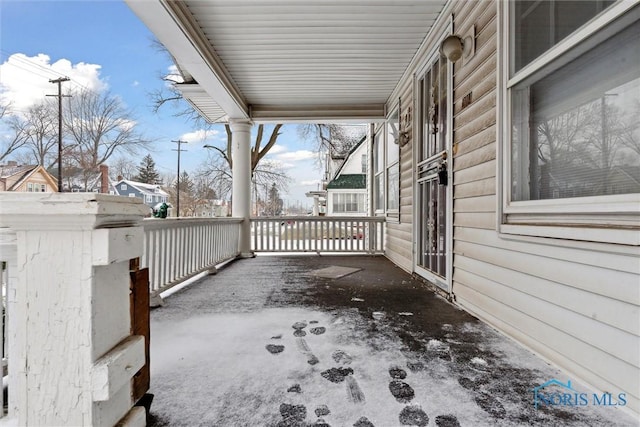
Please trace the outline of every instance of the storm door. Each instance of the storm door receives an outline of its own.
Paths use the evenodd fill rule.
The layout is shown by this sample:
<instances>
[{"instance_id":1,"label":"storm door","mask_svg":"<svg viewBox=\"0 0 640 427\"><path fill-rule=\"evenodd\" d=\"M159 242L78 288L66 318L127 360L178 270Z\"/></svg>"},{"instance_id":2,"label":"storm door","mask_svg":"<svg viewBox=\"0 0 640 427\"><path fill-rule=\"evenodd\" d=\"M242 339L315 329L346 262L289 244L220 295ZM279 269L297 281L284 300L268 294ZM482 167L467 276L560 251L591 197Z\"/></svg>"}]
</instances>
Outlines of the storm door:
<instances>
[{"instance_id":1,"label":"storm door","mask_svg":"<svg viewBox=\"0 0 640 427\"><path fill-rule=\"evenodd\" d=\"M417 206L416 272L448 291L449 289L447 274L451 249L449 239L451 217L449 181L450 137L450 103L449 64L444 56L437 55L417 81L419 108L418 113L421 124L417 150L417 192L416 196Z\"/></svg>"}]
</instances>

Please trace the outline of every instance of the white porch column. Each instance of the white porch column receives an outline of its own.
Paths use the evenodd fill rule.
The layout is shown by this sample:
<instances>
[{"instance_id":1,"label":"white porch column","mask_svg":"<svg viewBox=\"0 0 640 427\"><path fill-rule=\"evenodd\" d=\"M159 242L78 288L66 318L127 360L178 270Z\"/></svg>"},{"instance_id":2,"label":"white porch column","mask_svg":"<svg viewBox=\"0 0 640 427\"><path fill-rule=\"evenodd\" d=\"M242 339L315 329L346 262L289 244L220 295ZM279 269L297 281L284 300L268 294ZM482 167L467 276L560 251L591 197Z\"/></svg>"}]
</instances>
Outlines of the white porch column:
<instances>
[{"instance_id":1,"label":"white porch column","mask_svg":"<svg viewBox=\"0 0 640 427\"><path fill-rule=\"evenodd\" d=\"M313 216L319 216L320 211L319 210L319 206L320 204L318 195L314 195L313 198L313 213L312 211Z\"/></svg>"},{"instance_id":2,"label":"white porch column","mask_svg":"<svg viewBox=\"0 0 640 427\"><path fill-rule=\"evenodd\" d=\"M22 426L48 425L113 426L120 421L129 426L144 426L146 421L143 407L132 408L131 378L144 364L144 337L131 336L129 259L142 255L143 230L138 223L149 210L140 200L92 193L0 193L0 227L7 227L16 233L15 295L9 294L9 416Z\"/></svg>"},{"instance_id":3,"label":"white porch column","mask_svg":"<svg viewBox=\"0 0 640 427\"><path fill-rule=\"evenodd\" d=\"M239 241L240 253L242 257L252 257L251 247L250 222L251 186L251 134L252 122L245 120L230 120L230 125L232 132L232 160L233 164L232 173L232 216L245 219L241 226Z\"/></svg>"}]
</instances>

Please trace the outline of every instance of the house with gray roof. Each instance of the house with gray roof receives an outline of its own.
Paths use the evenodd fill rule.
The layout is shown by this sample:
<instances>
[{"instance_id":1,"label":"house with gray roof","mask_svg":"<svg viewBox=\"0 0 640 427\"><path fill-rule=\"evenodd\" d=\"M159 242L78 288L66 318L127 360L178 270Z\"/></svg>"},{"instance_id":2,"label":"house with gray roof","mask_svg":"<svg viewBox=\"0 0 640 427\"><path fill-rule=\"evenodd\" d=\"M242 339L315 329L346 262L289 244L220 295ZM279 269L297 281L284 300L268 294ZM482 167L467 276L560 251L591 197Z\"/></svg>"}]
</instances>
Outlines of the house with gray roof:
<instances>
[{"instance_id":1,"label":"house with gray roof","mask_svg":"<svg viewBox=\"0 0 640 427\"><path fill-rule=\"evenodd\" d=\"M114 187L117 195L141 198L145 204L151 208L160 203L167 203L169 195L162 189L160 185L144 183L123 179L114 184Z\"/></svg>"}]
</instances>

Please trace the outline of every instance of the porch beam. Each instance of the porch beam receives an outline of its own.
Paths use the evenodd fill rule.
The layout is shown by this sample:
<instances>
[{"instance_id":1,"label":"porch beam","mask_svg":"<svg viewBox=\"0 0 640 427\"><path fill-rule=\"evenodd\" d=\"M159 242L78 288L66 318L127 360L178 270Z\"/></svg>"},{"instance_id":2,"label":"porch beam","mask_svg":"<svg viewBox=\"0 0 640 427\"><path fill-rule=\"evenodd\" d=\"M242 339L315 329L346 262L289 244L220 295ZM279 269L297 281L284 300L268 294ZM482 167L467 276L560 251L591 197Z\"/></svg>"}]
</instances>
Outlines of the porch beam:
<instances>
[{"instance_id":1,"label":"porch beam","mask_svg":"<svg viewBox=\"0 0 640 427\"><path fill-rule=\"evenodd\" d=\"M251 178L251 137L252 121L233 119L229 121L232 132L232 161L233 165L232 172L232 216L243 219L240 229L239 244L240 256L245 257L252 257L250 234Z\"/></svg>"},{"instance_id":2,"label":"porch beam","mask_svg":"<svg viewBox=\"0 0 640 427\"><path fill-rule=\"evenodd\" d=\"M251 118L254 122L261 123L309 123L315 122L345 124L351 123L376 122L383 122L385 119L385 109L384 104L363 104L359 105L330 105L322 106L288 105L252 105L250 110Z\"/></svg>"}]
</instances>

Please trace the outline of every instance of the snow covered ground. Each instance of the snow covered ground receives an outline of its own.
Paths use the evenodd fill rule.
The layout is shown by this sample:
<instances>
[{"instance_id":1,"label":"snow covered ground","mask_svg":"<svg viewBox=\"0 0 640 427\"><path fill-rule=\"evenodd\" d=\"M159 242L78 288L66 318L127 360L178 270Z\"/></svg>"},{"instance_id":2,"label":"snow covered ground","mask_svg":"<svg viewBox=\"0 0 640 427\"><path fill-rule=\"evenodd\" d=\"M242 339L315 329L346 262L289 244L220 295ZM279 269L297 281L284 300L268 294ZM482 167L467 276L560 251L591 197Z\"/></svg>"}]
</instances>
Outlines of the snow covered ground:
<instances>
[{"instance_id":1,"label":"snow covered ground","mask_svg":"<svg viewBox=\"0 0 640 427\"><path fill-rule=\"evenodd\" d=\"M160 426L371 426L386 427L406 425L431 426L560 425L635 425L633 418L613 407L545 407L535 410L533 403L533 388L554 377L565 382L568 376L438 297L382 258L362 257L261 257L231 264L215 276L204 279L167 298L167 306L152 311L151 365L153 425ZM363 268L359 271L339 279L316 278L310 271L331 265ZM589 390L572 380L577 390Z\"/></svg>"}]
</instances>

